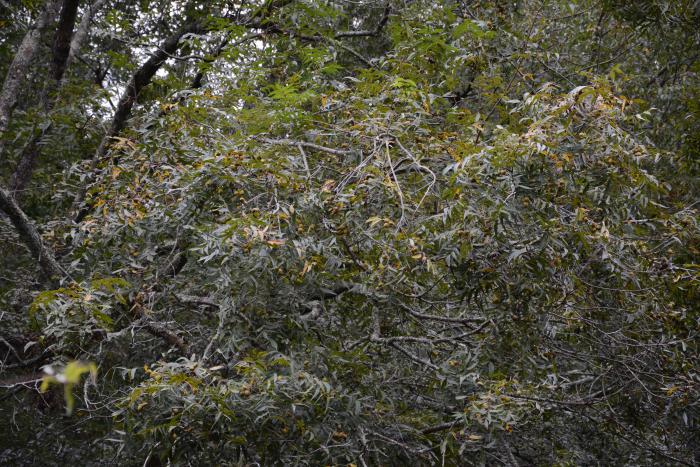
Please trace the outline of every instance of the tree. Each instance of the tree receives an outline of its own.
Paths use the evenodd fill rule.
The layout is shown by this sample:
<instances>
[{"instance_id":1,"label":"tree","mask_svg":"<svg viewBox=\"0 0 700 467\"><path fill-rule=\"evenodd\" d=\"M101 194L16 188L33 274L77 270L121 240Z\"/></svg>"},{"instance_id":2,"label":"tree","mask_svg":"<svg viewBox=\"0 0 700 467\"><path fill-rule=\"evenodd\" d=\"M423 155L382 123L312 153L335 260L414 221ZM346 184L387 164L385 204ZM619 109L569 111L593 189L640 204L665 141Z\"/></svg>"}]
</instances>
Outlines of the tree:
<instances>
[{"instance_id":1,"label":"tree","mask_svg":"<svg viewBox=\"0 0 700 467\"><path fill-rule=\"evenodd\" d=\"M12 463L196 464L509 465L555 464L694 465L698 460L698 294L700 279L696 138L698 74L694 2L621 4L614 2L314 1L292 0L185 2L99 0L93 3L65 1L1 6L8 27L0 32L4 85L0 100L3 236L13 253L2 259L1 378L0 411L15 423L2 429L0 460Z\"/></svg>"}]
</instances>

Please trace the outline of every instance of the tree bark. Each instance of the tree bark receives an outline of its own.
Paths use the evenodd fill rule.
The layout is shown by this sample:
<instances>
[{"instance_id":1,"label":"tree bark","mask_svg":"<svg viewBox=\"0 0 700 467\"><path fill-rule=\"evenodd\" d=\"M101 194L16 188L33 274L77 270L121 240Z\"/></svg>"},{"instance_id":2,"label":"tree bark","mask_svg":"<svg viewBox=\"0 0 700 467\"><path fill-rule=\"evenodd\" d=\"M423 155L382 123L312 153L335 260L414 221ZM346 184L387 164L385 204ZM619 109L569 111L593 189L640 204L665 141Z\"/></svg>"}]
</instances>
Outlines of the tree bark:
<instances>
[{"instance_id":1,"label":"tree bark","mask_svg":"<svg viewBox=\"0 0 700 467\"><path fill-rule=\"evenodd\" d=\"M53 48L53 57L51 65L51 75L55 82L60 82L66 69L68 57L70 52L72 39L77 13L79 0L64 0L61 11L58 25L54 39Z\"/></svg>"},{"instance_id":2,"label":"tree bark","mask_svg":"<svg viewBox=\"0 0 700 467\"><path fill-rule=\"evenodd\" d=\"M96 0L93 4L88 7L83 13L80 23L71 41L69 54L66 65L69 66L78 54L83 43L88 34L92 20L95 14L104 4L106 0Z\"/></svg>"},{"instance_id":3,"label":"tree bark","mask_svg":"<svg viewBox=\"0 0 700 467\"><path fill-rule=\"evenodd\" d=\"M59 280L65 277L63 270L56 260L53 253L44 243L39 232L19 206L16 201L4 188L0 187L0 209L5 212L38 263L47 280L55 287L59 285Z\"/></svg>"},{"instance_id":4,"label":"tree bark","mask_svg":"<svg viewBox=\"0 0 700 467\"><path fill-rule=\"evenodd\" d=\"M57 4L57 0L49 0L37 20L26 33L15 55L6 75L0 95L0 136L6 130L16 103L17 96L21 85L25 78L30 65L39 46L39 41L41 34L46 27L50 20L55 14ZM0 154L2 151L2 142L0 139Z\"/></svg>"}]
</instances>

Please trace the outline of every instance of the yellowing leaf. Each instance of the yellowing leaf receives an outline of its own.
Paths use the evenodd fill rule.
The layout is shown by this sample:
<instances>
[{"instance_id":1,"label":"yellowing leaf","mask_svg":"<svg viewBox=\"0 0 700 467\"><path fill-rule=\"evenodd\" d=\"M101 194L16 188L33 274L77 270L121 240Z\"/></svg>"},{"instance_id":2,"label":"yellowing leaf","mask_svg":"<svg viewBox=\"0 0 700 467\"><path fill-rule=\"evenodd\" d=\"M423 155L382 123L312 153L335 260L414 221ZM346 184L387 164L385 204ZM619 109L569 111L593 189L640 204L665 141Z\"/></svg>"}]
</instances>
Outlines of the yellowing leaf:
<instances>
[{"instance_id":1,"label":"yellowing leaf","mask_svg":"<svg viewBox=\"0 0 700 467\"><path fill-rule=\"evenodd\" d=\"M97 366L93 363L85 363L77 361L69 362L61 372L56 372L50 365L44 368L45 375L42 379L42 383L40 387L40 392L45 392L52 383L62 384L64 388L64 393L66 405L66 411L69 416L72 413L74 405L74 398L72 392L72 388L79 383L83 374L89 373L93 383L96 379L97 373Z\"/></svg>"},{"instance_id":2,"label":"yellowing leaf","mask_svg":"<svg viewBox=\"0 0 700 467\"><path fill-rule=\"evenodd\" d=\"M367 219L366 223L370 224L371 227L375 226L378 223L382 221L382 218L375 216L374 216Z\"/></svg>"}]
</instances>

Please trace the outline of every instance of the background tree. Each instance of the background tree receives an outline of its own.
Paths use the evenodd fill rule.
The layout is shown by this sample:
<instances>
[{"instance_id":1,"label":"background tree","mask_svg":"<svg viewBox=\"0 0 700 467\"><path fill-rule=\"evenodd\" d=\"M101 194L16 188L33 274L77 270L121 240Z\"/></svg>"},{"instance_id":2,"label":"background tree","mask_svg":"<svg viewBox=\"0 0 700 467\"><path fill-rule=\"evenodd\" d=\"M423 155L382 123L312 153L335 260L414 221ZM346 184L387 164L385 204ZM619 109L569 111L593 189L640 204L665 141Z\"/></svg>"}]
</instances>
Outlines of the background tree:
<instances>
[{"instance_id":1,"label":"background tree","mask_svg":"<svg viewBox=\"0 0 700 467\"><path fill-rule=\"evenodd\" d=\"M13 464L130 464L575 465L695 465L698 461L698 302L700 233L698 223L698 2L533 1L186 1L0 2L0 73L5 79L0 97L0 235L8 253L0 259L0 411L7 421L0 437L0 461Z\"/></svg>"}]
</instances>

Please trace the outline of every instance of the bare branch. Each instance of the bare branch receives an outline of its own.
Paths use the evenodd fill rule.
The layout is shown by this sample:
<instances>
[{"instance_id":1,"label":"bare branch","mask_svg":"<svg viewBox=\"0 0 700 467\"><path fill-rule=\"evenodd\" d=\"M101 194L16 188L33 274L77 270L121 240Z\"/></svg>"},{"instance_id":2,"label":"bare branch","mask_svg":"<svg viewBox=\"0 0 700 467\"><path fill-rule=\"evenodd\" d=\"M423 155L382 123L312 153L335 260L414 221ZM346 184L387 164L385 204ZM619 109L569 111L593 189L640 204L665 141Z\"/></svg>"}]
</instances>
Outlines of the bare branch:
<instances>
[{"instance_id":1,"label":"bare branch","mask_svg":"<svg viewBox=\"0 0 700 467\"><path fill-rule=\"evenodd\" d=\"M262 141L271 144L285 145L289 146L304 147L324 152L335 155L345 156L351 154L351 152L346 150L341 150L318 145L317 144L301 141L297 141L289 139L274 139L268 138L262 137L264 138L258 138Z\"/></svg>"},{"instance_id":2,"label":"bare branch","mask_svg":"<svg viewBox=\"0 0 700 467\"><path fill-rule=\"evenodd\" d=\"M346 31L337 33L335 36L336 39L346 37L376 36L386 24L388 20L391 9L390 5L387 3L384 10L383 15L376 27L372 30L368 30Z\"/></svg>"},{"instance_id":3,"label":"bare branch","mask_svg":"<svg viewBox=\"0 0 700 467\"><path fill-rule=\"evenodd\" d=\"M421 430L421 434L427 435L447 430L450 430L457 425L457 421L452 421L454 422L449 422L440 424L430 427Z\"/></svg>"}]
</instances>

